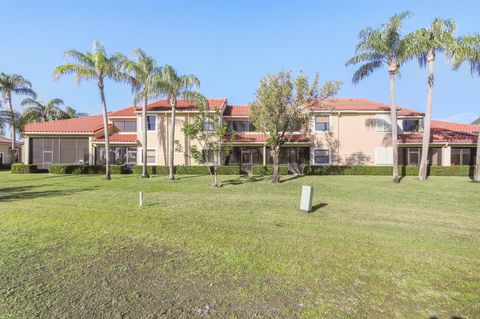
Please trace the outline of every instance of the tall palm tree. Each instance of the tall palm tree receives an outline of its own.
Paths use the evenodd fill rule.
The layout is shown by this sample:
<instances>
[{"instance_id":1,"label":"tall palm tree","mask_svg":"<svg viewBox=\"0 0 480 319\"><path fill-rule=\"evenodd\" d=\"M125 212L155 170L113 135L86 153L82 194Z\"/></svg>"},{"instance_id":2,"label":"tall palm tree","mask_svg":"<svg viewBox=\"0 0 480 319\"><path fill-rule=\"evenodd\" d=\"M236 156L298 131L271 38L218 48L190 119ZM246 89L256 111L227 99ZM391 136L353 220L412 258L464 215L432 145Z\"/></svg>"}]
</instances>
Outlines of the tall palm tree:
<instances>
[{"instance_id":1,"label":"tall palm tree","mask_svg":"<svg viewBox=\"0 0 480 319\"><path fill-rule=\"evenodd\" d=\"M456 40L454 34L456 27L454 20L445 20L436 18L429 27L412 32L409 36L411 39L411 52L413 56L417 57L421 67L427 66L428 73L427 82L427 94L423 137L421 158L418 177L420 181L425 181L427 173L428 155L430 138L432 107L433 92L435 79L434 76L434 65L437 53L446 53L448 56L456 47Z\"/></svg>"},{"instance_id":2,"label":"tall palm tree","mask_svg":"<svg viewBox=\"0 0 480 319\"><path fill-rule=\"evenodd\" d=\"M61 76L69 74L75 74L77 83L81 83L82 80L96 80L101 100L102 108L105 142L106 174L106 179L110 181L110 150L108 124L108 119L107 106L104 89L104 83L107 78L116 81L127 81L128 75L122 71L121 65L125 58L122 54L116 53L112 55L108 55L103 45L99 41L94 41L92 52L87 52L83 53L74 49L69 49L64 53L64 57L73 59L76 63L70 63L58 66L54 71L54 77L57 81Z\"/></svg>"},{"instance_id":3,"label":"tall palm tree","mask_svg":"<svg viewBox=\"0 0 480 319\"><path fill-rule=\"evenodd\" d=\"M147 124L147 107L149 99L158 96L159 93L156 89L155 83L161 80L161 68L157 66L157 63L153 57L149 56L141 49L137 48L132 51L136 57L136 61L127 60L124 62L124 66L130 76L130 80L132 87L132 89L135 93L134 103L135 105L139 102L143 102L142 115L142 129L143 161L142 178L147 178L149 177L147 169L147 133L148 129Z\"/></svg>"},{"instance_id":4,"label":"tall palm tree","mask_svg":"<svg viewBox=\"0 0 480 319\"><path fill-rule=\"evenodd\" d=\"M25 98L21 103L22 106L29 106L24 110L24 114L30 121L37 122L43 122L61 119L63 112L59 107L64 104L63 99L56 98L51 100L46 103L41 102L31 98Z\"/></svg>"},{"instance_id":5,"label":"tall palm tree","mask_svg":"<svg viewBox=\"0 0 480 319\"><path fill-rule=\"evenodd\" d=\"M472 75L476 74L476 75L480 76L480 35L474 35L470 36L461 37L458 41L458 47L453 51L452 58L453 65L454 69L458 69L463 62L467 61L470 66L470 70ZM477 141L476 162L476 172L474 178L474 182L480 182L480 131L479 136ZM472 124L480 125L480 118L475 121Z\"/></svg>"},{"instance_id":6,"label":"tall palm tree","mask_svg":"<svg viewBox=\"0 0 480 319\"><path fill-rule=\"evenodd\" d=\"M11 150L12 161L15 155L16 143L16 133L17 127L14 125L17 123L15 119L15 113L12 102L12 94L17 94L29 96L36 99L36 94L33 90L30 82L22 76L17 74L13 74L9 75L2 72L0 75L0 93L4 99L7 103L9 108L10 117L9 124L11 131L11 139L12 141Z\"/></svg>"},{"instance_id":7,"label":"tall palm tree","mask_svg":"<svg viewBox=\"0 0 480 319\"><path fill-rule=\"evenodd\" d=\"M409 12L403 12L392 17L387 22L377 29L366 28L359 33L359 42L356 47L356 55L347 61L346 65L362 63L359 69L354 73L352 81L355 85L373 72L385 66L389 74L390 83L391 125L391 141L393 152L393 183L399 183L398 162L397 112L395 90L395 77L399 72L401 65L409 59L408 50L408 39L401 36L401 31L403 20L411 15Z\"/></svg>"},{"instance_id":8,"label":"tall palm tree","mask_svg":"<svg viewBox=\"0 0 480 319\"><path fill-rule=\"evenodd\" d=\"M179 75L173 67L169 65L167 65L162 68L161 77L155 84L155 90L167 97L171 107L171 122L169 136L169 179L174 181L174 161L175 139L175 126L177 103L177 98L184 99L195 104L199 105L205 101L205 98L197 91L200 86L200 80L194 75Z\"/></svg>"},{"instance_id":9,"label":"tall palm tree","mask_svg":"<svg viewBox=\"0 0 480 319\"><path fill-rule=\"evenodd\" d=\"M77 112L77 110L75 108L68 106L65 109L65 111L63 111L62 118L67 119L77 118L84 117L88 116L88 113L82 112Z\"/></svg>"}]
</instances>

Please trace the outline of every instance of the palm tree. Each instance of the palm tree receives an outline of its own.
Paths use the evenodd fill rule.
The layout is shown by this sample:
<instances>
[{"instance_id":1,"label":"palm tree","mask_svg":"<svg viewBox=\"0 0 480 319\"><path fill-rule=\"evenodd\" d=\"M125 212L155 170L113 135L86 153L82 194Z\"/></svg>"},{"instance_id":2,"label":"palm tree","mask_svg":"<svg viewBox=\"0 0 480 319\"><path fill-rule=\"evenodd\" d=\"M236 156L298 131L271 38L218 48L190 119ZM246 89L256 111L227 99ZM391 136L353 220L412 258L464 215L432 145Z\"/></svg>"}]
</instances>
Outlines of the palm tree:
<instances>
[{"instance_id":1,"label":"palm tree","mask_svg":"<svg viewBox=\"0 0 480 319\"><path fill-rule=\"evenodd\" d=\"M147 133L148 129L147 124L147 106L150 98L158 96L159 92L156 90L155 83L161 80L161 68L157 66L157 63L153 57L147 55L143 50L138 48L133 50L133 52L136 57L136 61L128 60L124 61L124 67L130 73L132 89L135 93L134 104L136 105L139 101L143 102L142 115L142 124L143 132L142 136L143 154L143 161L142 178L147 178L149 177L147 169Z\"/></svg>"},{"instance_id":2,"label":"palm tree","mask_svg":"<svg viewBox=\"0 0 480 319\"><path fill-rule=\"evenodd\" d=\"M356 55L347 61L346 65L362 63L362 65L354 74L352 81L355 85L373 72L385 66L389 74L390 83L391 125L391 141L393 152L393 183L399 183L398 162L397 113L395 90L395 76L399 73L400 67L409 57L408 52L408 39L401 36L401 31L403 20L411 15L408 11L392 16L387 23L383 24L380 28L376 29L367 28L361 31L359 35L359 42L356 47Z\"/></svg>"},{"instance_id":3,"label":"palm tree","mask_svg":"<svg viewBox=\"0 0 480 319\"><path fill-rule=\"evenodd\" d=\"M88 113L82 112L77 112L77 110L75 108L68 106L65 109L65 111L63 111L62 118L66 119L79 118L88 116Z\"/></svg>"},{"instance_id":4,"label":"palm tree","mask_svg":"<svg viewBox=\"0 0 480 319\"><path fill-rule=\"evenodd\" d=\"M171 122L169 136L169 180L174 180L174 161L175 139L175 126L177 102L178 98L184 99L192 103L199 105L205 101L205 98L197 91L200 86L200 80L194 75L179 75L172 66L167 65L162 68L161 77L155 84L155 90L167 97L171 107Z\"/></svg>"},{"instance_id":5,"label":"palm tree","mask_svg":"<svg viewBox=\"0 0 480 319\"><path fill-rule=\"evenodd\" d=\"M42 102L35 99L29 98L25 98L21 103L22 106L30 106L24 110L24 116L34 122L43 122L61 119L64 112L59 107L64 104L63 100L56 98L49 101L46 104Z\"/></svg>"},{"instance_id":6,"label":"palm tree","mask_svg":"<svg viewBox=\"0 0 480 319\"><path fill-rule=\"evenodd\" d=\"M477 119L470 124L479 125L480 125L480 118Z\"/></svg>"},{"instance_id":7,"label":"palm tree","mask_svg":"<svg viewBox=\"0 0 480 319\"><path fill-rule=\"evenodd\" d=\"M11 138L12 142L11 149L12 161L15 155L16 143L16 132L17 128L15 124L18 122L15 119L15 113L12 102L12 94L17 94L29 96L36 99L36 93L32 89L31 83L22 76L17 74L13 74L9 75L2 72L0 75L0 93L4 99L8 104L10 117L9 124L11 131Z\"/></svg>"},{"instance_id":8,"label":"palm tree","mask_svg":"<svg viewBox=\"0 0 480 319\"><path fill-rule=\"evenodd\" d=\"M472 75L476 74L480 77L480 35L469 36L461 37L458 41L458 47L453 51L452 58L453 65L454 69L458 69L463 62L467 61L470 65L470 70ZM474 182L480 182L480 131L479 136L477 140L476 163L476 172L474 178ZM480 118L475 121L472 124L480 125Z\"/></svg>"},{"instance_id":9,"label":"palm tree","mask_svg":"<svg viewBox=\"0 0 480 319\"><path fill-rule=\"evenodd\" d=\"M103 45L99 41L94 41L92 52L87 52L83 53L74 49L67 50L64 54L65 58L71 58L77 63L71 63L58 66L54 71L54 77L57 81L61 76L69 74L75 74L77 83L81 83L82 80L96 80L101 100L102 108L105 142L106 174L106 179L110 181L110 153L107 105L104 90L104 82L107 78L116 81L126 81L128 77L121 69L121 65L125 58L122 54L118 53L112 55L108 55Z\"/></svg>"},{"instance_id":10,"label":"palm tree","mask_svg":"<svg viewBox=\"0 0 480 319\"><path fill-rule=\"evenodd\" d=\"M434 84L434 65L436 54L444 52L448 55L456 48L456 40L454 34L456 28L454 20L445 20L436 18L432 23L429 28L425 28L415 31L409 35L411 42L411 52L413 56L417 57L421 67L427 66L428 71L427 84L427 92L426 107L424 123L424 127L421 158L418 177L420 181L425 181L427 173L428 155L430 139L430 133L432 109L432 104Z\"/></svg>"}]
</instances>

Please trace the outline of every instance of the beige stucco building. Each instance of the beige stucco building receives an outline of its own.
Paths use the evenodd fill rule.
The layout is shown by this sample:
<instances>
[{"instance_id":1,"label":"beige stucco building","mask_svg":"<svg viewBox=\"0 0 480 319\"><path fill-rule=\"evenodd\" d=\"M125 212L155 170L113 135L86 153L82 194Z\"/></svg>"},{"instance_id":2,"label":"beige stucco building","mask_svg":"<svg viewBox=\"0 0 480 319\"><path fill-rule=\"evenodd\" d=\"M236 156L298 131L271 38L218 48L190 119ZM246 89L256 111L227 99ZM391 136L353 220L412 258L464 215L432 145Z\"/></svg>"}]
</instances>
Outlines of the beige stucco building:
<instances>
[{"instance_id":1,"label":"beige stucco building","mask_svg":"<svg viewBox=\"0 0 480 319\"><path fill-rule=\"evenodd\" d=\"M312 119L309 132L292 132L281 150L280 162L287 165L292 173L298 173L303 165L392 165L390 106L366 99L339 98L321 101L307 110ZM103 126L101 116L90 117L31 124L27 125L24 132L24 162L34 164L46 169L50 163L79 164L103 164L105 159ZM219 112L222 120L235 134L233 151L222 160L224 165L238 165L246 172L250 172L253 165L265 165L271 162L265 134L256 131L249 119L249 105L229 105L228 99L208 99L210 112ZM440 121L432 121L430 165L473 165L479 126ZM109 129L112 163L124 164L129 167L142 163L142 150L141 109L133 106L109 113ZM171 110L167 100L160 100L148 105L147 160L149 165L167 165L169 133ZM399 161L405 165L419 165L423 128L423 113L405 108L398 107ZM197 142L187 138L182 129L186 123L191 123L198 112L197 106L180 99L177 108L175 138L183 147L174 153L175 165L197 165L187 152L188 147Z\"/></svg>"}]
</instances>

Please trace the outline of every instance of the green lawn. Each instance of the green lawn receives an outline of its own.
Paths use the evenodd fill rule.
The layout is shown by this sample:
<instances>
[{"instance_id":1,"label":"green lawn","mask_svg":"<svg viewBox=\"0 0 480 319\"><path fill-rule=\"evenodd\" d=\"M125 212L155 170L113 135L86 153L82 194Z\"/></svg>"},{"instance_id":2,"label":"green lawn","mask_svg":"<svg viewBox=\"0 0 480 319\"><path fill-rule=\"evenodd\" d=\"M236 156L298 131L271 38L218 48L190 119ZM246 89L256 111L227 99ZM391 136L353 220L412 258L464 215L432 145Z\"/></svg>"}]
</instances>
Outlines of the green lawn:
<instances>
[{"instance_id":1,"label":"green lawn","mask_svg":"<svg viewBox=\"0 0 480 319\"><path fill-rule=\"evenodd\" d=\"M319 176L293 178L279 185L272 185L265 179L253 179L223 176L224 187L211 190L209 177L181 176L174 183L158 176L144 181L137 176L118 175L108 182L97 176L16 175L0 171L0 318L182 318L203 317L226 318L447 318L480 318L480 185L471 183L468 178L433 177L423 184L412 178L405 178L400 185L391 185L389 177ZM315 212L308 214L298 212L299 194L302 183L315 185ZM138 208L138 191L145 191L146 207Z\"/></svg>"}]
</instances>

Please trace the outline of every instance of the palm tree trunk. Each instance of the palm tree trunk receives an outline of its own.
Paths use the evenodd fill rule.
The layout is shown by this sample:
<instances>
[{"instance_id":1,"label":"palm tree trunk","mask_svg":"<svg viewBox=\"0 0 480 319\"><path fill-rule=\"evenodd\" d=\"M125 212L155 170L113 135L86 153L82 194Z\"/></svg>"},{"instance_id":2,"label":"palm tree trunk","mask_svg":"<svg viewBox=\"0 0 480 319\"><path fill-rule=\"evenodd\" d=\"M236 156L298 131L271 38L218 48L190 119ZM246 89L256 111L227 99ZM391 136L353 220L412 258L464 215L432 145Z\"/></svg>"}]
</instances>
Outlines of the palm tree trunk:
<instances>
[{"instance_id":1,"label":"palm tree trunk","mask_svg":"<svg viewBox=\"0 0 480 319\"><path fill-rule=\"evenodd\" d=\"M11 95L10 93L7 93L6 97L9 105L10 113L10 119L11 139L11 155L10 162L13 163L15 162L15 158L16 140L16 136L14 113L12 102Z\"/></svg>"},{"instance_id":2,"label":"palm tree trunk","mask_svg":"<svg viewBox=\"0 0 480 319\"><path fill-rule=\"evenodd\" d=\"M279 160L280 146L278 145L274 147L273 147L271 151L272 160L273 164L273 171L271 183L275 184L280 182L279 162Z\"/></svg>"},{"instance_id":3,"label":"palm tree trunk","mask_svg":"<svg viewBox=\"0 0 480 319\"><path fill-rule=\"evenodd\" d=\"M148 172L147 169L147 133L148 129L147 122L147 110L148 98L146 95L144 98L144 105L142 111L142 118L143 136L142 140L143 150L142 148L143 155L142 178L149 178Z\"/></svg>"},{"instance_id":4,"label":"palm tree trunk","mask_svg":"<svg viewBox=\"0 0 480 319\"><path fill-rule=\"evenodd\" d=\"M100 93L102 105L103 122L104 126L105 146L105 158L106 162L105 165L106 169L105 173L105 177L107 180L111 180L110 171L110 148L109 141L108 118L106 101L104 93L104 85L102 80L99 80L98 85L98 86Z\"/></svg>"},{"instance_id":5,"label":"palm tree trunk","mask_svg":"<svg viewBox=\"0 0 480 319\"><path fill-rule=\"evenodd\" d=\"M428 87L427 96L425 117L424 122L424 128L422 146L421 160L419 169L419 173L418 177L420 181L425 181L427 176L428 153L429 149L430 137L431 117L432 113L432 104L434 84L434 65L435 55L433 50L429 50L427 58L428 68Z\"/></svg>"},{"instance_id":6,"label":"palm tree trunk","mask_svg":"<svg viewBox=\"0 0 480 319\"><path fill-rule=\"evenodd\" d=\"M477 144L476 157L476 171L474 179L474 182L480 183L480 131L479 129L478 136Z\"/></svg>"},{"instance_id":7,"label":"palm tree trunk","mask_svg":"<svg viewBox=\"0 0 480 319\"><path fill-rule=\"evenodd\" d=\"M398 146L397 123L397 112L395 90L395 69L391 67L390 72L390 89L391 111L391 132L392 136L391 141L392 141L393 163L393 183L399 183L398 164Z\"/></svg>"},{"instance_id":8,"label":"palm tree trunk","mask_svg":"<svg viewBox=\"0 0 480 319\"><path fill-rule=\"evenodd\" d=\"M174 97L170 99L171 109L171 122L169 136L169 180L175 180L174 171L174 153L175 131L176 109L177 100L176 102L176 97Z\"/></svg>"}]
</instances>

